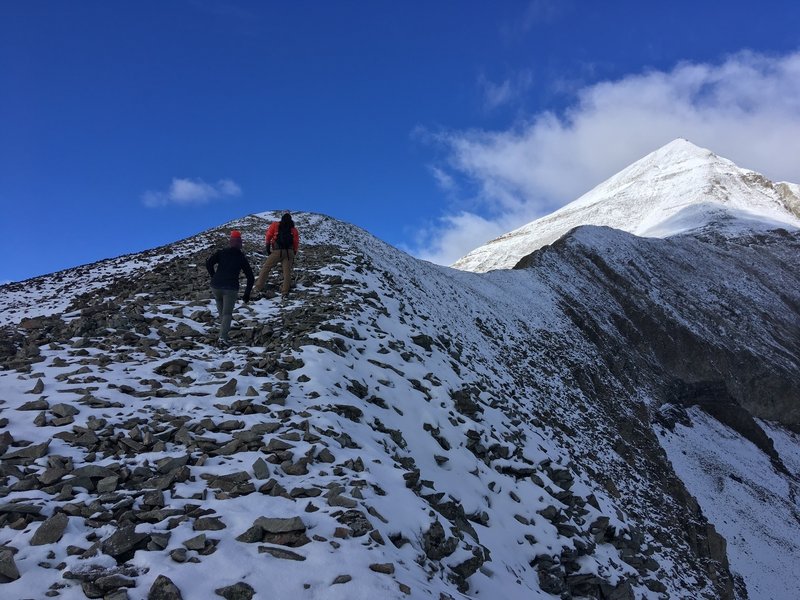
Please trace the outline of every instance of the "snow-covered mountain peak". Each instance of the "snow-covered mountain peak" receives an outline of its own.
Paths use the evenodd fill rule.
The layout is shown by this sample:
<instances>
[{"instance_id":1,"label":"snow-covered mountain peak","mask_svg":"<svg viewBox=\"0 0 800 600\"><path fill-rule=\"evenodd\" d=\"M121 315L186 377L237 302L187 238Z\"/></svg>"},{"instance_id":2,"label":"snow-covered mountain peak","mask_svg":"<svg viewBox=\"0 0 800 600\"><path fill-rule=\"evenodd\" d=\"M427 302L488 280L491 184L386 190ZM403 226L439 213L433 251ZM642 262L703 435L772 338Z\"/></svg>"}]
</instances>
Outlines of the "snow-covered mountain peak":
<instances>
[{"instance_id":1,"label":"snow-covered mountain peak","mask_svg":"<svg viewBox=\"0 0 800 600\"><path fill-rule=\"evenodd\" d=\"M722 223L727 231L800 227L800 202L797 184L776 184L757 172L740 168L731 161L721 157L684 139L676 139L632 164L571 203L555 212L508 233L474 250L457 261L453 266L460 269L477 272L514 267L520 259L541 247L551 243L575 227L583 225L602 225L649 237L666 237Z\"/></svg>"}]
</instances>

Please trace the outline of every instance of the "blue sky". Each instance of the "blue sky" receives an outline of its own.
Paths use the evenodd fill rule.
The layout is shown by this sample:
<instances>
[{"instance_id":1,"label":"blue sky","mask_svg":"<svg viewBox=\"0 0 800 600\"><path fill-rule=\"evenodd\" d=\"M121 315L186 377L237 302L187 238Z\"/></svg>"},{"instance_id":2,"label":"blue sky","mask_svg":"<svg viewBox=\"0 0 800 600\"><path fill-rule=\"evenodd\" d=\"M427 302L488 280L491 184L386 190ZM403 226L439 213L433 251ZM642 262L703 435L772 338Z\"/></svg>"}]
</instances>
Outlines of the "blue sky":
<instances>
[{"instance_id":1,"label":"blue sky","mask_svg":"<svg viewBox=\"0 0 800 600\"><path fill-rule=\"evenodd\" d=\"M639 157L680 136L778 180L800 181L800 5L794 2L736 2L450 1L274 2L222 1L52 2L3 0L0 6L0 234L6 259L0 266L0 282L21 279L174 241L249 213L285 208L322 212L353 223L421 257L447 263L493 237L564 205Z\"/></svg>"}]
</instances>

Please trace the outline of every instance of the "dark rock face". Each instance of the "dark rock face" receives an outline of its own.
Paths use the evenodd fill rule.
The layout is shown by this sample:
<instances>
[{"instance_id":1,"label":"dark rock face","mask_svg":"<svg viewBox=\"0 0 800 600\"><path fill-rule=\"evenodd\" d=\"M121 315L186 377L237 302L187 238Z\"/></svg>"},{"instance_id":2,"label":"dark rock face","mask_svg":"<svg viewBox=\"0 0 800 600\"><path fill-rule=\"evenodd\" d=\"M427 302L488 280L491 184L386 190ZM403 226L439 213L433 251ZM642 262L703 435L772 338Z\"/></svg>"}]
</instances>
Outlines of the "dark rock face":
<instances>
[{"instance_id":1,"label":"dark rock face","mask_svg":"<svg viewBox=\"0 0 800 600\"><path fill-rule=\"evenodd\" d=\"M664 395L681 407L698 406L719 421L741 434L744 438L749 440L770 457L775 467L786 474L787 471L771 440L749 412L742 407L729 393L723 381L688 383L677 380Z\"/></svg>"},{"instance_id":2,"label":"dark rock face","mask_svg":"<svg viewBox=\"0 0 800 600\"><path fill-rule=\"evenodd\" d=\"M797 292L800 280L797 270L785 268L800 250L800 235L776 232L733 239L708 234L704 237L669 240L645 240L617 231L608 243L631 251L616 253L608 247L586 245L571 232L553 245L522 259L515 268L538 268L554 261L570 264L588 280L593 280L603 296L588 302L586 298L569 298L568 312L575 323L597 346L615 375L629 381L632 366L660 369L665 384L674 378L686 382L721 381L736 402L755 417L777 422L800 433L800 390L796 384L800 379L800 299ZM625 263L614 260L624 254L631 258ZM696 265L699 256L714 262Z\"/></svg>"},{"instance_id":3,"label":"dark rock face","mask_svg":"<svg viewBox=\"0 0 800 600\"><path fill-rule=\"evenodd\" d=\"M648 472L691 517L684 521L686 543L701 557L708 577L716 584L720 597L734 598L734 585L718 533L707 526L694 501L672 472L650 428L653 422L671 428L675 422L689 423L681 407L698 406L754 443L768 455L777 469L786 472L781 459L754 417L776 421L791 429L800 430L800 389L792 382L800 381L800 275L786 270L787 258L800 250L798 235L767 234L736 239L707 237L666 240L644 240L609 230L589 244L580 229L522 260L516 268L534 268L545 274L556 264L574 270L580 283L570 282L570 291L583 286L595 290L592 297L570 295L562 280L550 280L555 289L563 289L562 309L603 361L590 372L576 368L573 373L577 384L586 395L599 400L618 425L622 441L613 448L630 464L649 462ZM638 407L635 418L603 399L634 390L645 390L663 405L653 415L646 406ZM713 264L696 265L699 256ZM613 379L623 384L625 391L617 389Z\"/></svg>"}]
</instances>

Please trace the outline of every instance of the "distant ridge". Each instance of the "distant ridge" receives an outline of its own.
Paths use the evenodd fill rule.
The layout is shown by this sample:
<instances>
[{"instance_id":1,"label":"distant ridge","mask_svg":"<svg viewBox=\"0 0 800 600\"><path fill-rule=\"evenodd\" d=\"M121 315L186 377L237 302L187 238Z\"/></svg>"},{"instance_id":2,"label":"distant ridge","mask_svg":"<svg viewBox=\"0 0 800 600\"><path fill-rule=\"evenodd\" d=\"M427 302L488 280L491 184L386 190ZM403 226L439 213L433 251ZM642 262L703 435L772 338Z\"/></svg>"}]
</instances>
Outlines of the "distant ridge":
<instances>
[{"instance_id":1,"label":"distant ridge","mask_svg":"<svg viewBox=\"0 0 800 600\"><path fill-rule=\"evenodd\" d=\"M575 227L583 225L601 225L623 230L640 236L665 238L712 224L730 229L774 229L779 227L800 228L800 185L787 183L775 183L755 171L740 168L731 161L721 157L684 139L676 139L634 163L574 201L551 214L503 235L472 251L451 265L462 270L477 272L514 267L520 259L538 249L553 242Z\"/></svg>"}]
</instances>

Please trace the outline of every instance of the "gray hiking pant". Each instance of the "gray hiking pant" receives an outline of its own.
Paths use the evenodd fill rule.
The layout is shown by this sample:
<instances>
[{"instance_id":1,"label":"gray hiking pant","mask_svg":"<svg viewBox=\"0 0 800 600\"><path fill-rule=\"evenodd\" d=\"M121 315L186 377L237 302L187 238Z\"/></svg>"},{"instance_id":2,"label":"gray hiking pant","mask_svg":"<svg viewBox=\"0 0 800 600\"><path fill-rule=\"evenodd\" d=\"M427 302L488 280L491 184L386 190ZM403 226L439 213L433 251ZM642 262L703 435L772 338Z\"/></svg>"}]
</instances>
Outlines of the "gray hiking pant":
<instances>
[{"instance_id":1,"label":"gray hiking pant","mask_svg":"<svg viewBox=\"0 0 800 600\"><path fill-rule=\"evenodd\" d=\"M228 341L228 336L232 320L233 311L238 295L238 290L229 290L214 288L212 286L212 292L214 296L221 321L219 336L220 340Z\"/></svg>"}]
</instances>

